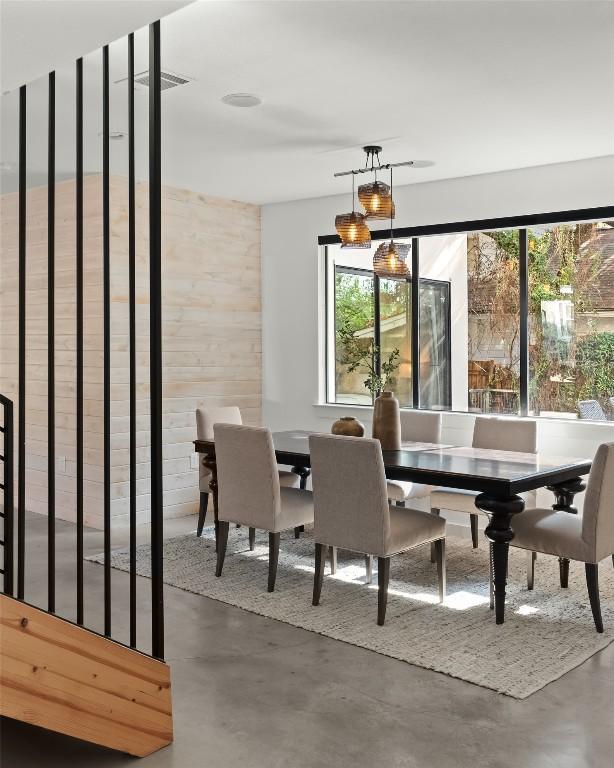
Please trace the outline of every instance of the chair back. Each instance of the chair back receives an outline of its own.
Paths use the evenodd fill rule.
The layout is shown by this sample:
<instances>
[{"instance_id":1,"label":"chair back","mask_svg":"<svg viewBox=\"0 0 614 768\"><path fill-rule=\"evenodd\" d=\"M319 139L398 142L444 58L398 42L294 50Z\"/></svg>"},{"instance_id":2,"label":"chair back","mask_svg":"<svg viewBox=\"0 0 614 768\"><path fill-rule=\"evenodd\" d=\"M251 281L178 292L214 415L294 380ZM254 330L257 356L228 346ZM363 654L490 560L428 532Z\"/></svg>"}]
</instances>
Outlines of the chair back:
<instances>
[{"instance_id":1,"label":"chair back","mask_svg":"<svg viewBox=\"0 0 614 768\"><path fill-rule=\"evenodd\" d=\"M472 444L474 448L505 451L514 451L524 453L537 453L537 425L535 420L477 416L475 421Z\"/></svg>"},{"instance_id":2,"label":"chair back","mask_svg":"<svg viewBox=\"0 0 614 768\"><path fill-rule=\"evenodd\" d=\"M253 527L273 531L281 509L279 477L271 432L266 428L230 424L216 423L214 429L218 490L218 517L222 520L236 522Z\"/></svg>"},{"instance_id":3,"label":"chair back","mask_svg":"<svg viewBox=\"0 0 614 768\"><path fill-rule=\"evenodd\" d=\"M578 401L577 406L580 419L599 420L607 420L606 415L602 407L598 401L593 399L594 400L588 400Z\"/></svg>"},{"instance_id":4,"label":"chair back","mask_svg":"<svg viewBox=\"0 0 614 768\"><path fill-rule=\"evenodd\" d=\"M224 407L196 408L197 438L201 440L213 440L214 436L214 432L213 427L215 423L233 424L242 425L242 418L240 410L237 406L228 406Z\"/></svg>"},{"instance_id":5,"label":"chair back","mask_svg":"<svg viewBox=\"0 0 614 768\"><path fill-rule=\"evenodd\" d=\"M442 418L440 413L435 413L416 410L400 410L401 432L401 437L402 441L407 441L433 443L440 443L441 439L441 430Z\"/></svg>"},{"instance_id":6,"label":"chair back","mask_svg":"<svg viewBox=\"0 0 614 768\"><path fill-rule=\"evenodd\" d=\"M614 553L614 443L603 443L598 448L590 472L584 502L582 525L582 538L595 554L595 563Z\"/></svg>"},{"instance_id":7,"label":"chair back","mask_svg":"<svg viewBox=\"0 0 614 768\"><path fill-rule=\"evenodd\" d=\"M197 438L201 440L212 440L214 436L213 431L213 425L217 422L233 424L242 424L242 417L239 408L235 406L229 406L225 407L196 408ZM202 458L199 458L199 487L201 492L208 492L208 484L210 479L211 473L203 464Z\"/></svg>"},{"instance_id":8,"label":"chair back","mask_svg":"<svg viewBox=\"0 0 614 768\"><path fill-rule=\"evenodd\" d=\"M380 442L375 439L328 435L313 435L309 437L314 503L314 536L316 542L336 546L358 552L372 554L383 551L390 536L390 514L387 497L386 482Z\"/></svg>"}]
</instances>

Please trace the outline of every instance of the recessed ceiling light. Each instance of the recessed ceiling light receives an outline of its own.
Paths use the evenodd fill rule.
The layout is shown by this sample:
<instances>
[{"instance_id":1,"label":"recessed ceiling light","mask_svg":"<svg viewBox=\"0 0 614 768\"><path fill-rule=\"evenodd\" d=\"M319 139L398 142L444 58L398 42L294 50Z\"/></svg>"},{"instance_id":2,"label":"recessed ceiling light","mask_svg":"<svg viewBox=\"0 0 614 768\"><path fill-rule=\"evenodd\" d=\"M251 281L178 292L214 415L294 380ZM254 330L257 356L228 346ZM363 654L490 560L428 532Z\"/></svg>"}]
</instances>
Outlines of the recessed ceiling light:
<instances>
[{"instance_id":1,"label":"recessed ceiling light","mask_svg":"<svg viewBox=\"0 0 614 768\"><path fill-rule=\"evenodd\" d=\"M228 105L236 107L254 107L259 105L263 102L260 98L252 94L246 93L231 93L233 94L228 94L222 97L221 101Z\"/></svg>"}]
</instances>

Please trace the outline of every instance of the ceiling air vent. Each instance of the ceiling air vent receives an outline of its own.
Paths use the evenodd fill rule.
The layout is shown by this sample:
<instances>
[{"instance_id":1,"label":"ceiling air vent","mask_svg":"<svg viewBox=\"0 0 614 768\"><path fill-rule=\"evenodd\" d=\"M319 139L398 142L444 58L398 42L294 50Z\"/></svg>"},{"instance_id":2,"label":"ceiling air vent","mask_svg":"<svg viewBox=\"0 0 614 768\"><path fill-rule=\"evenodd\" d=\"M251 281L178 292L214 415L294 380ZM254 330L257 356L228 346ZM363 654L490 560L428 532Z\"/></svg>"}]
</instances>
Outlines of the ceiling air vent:
<instances>
[{"instance_id":1,"label":"ceiling air vent","mask_svg":"<svg viewBox=\"0 0 614 768\"><path fill-rule=\"evenodd\" d=\"M184 85L190 82L190 78L173 74L168 72L162 71L161 74L161 91L163 91L183 85ZM134 80L135 86L149 87L149 71L147 70L135 75ZM116 81L116 83L126 82L127 76Z\"/></svg>"}]
</instances>

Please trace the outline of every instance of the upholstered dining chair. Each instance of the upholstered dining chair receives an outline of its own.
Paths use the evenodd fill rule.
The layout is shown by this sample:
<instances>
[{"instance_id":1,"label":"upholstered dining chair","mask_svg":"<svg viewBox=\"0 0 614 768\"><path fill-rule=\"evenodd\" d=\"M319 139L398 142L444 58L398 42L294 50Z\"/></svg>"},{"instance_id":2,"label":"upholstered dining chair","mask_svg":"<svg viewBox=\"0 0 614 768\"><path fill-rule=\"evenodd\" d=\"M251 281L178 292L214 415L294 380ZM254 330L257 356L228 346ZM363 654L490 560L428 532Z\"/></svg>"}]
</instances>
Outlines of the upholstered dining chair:
<instances>
[{"instance_id":1,"label":"upholstered dining chair","mask_svg":"<svg viewBox=\"0 0 614 768\"><path fill-rule=\"evenodd\" d=\"M538 552L584 563L588 594L597 633L603 632L598 581L598 563L606 557L612 556L614 562L614 443L599 445L590 472L585 497L582 517L570 513L538 508L526 510L512 519L514 538L510 542L512 546L527 550L528 573L527 577L528 589L534 589L534 553Z\"/></svg>"},{"instance_id":2,"label":"upholstered dining chair","mask_svg":"<svg viewBox=\"0 0 614 768\"><path fill-rule=\"evenodd\" d=\"M326 547L338 547L378 558L378 625L384 625L386 611L391 557L425 543L434 542L436 548L440 603L445 599L445 520L428 513L410 509L401 509L389 503L381 446L377 439L326 435L309 436L314 505L315 570L313 594L313 606L319 604L323 581Z\"/></svg>"},{"instance_id":3,"label":"upholstered dining chair","mask_svg":"<svg viewBox=\"0 0 614 768\"><path fill-rule=\"evenodd\" d=\"M404 442L441 443L441 414L414 410L401 410L400 416L401 424L401 440ZM410 499L425 498L429 496L432 490L432 486L412 482L393 480L387 480L387 497L402 507Z\"/></svg>"},{"instance_id":4,"label":"upholstered dining chair","mask_svg":"<svg viewBox=\"0 0 614 768\"><path fill-rule=\"evenodd\" d=\"M314 522L312 492L294 487L282 487L280 483L272 437L270 429L229 424L215 423L214 428L218 489L218 516L219 528L217 554L216 577L221 576L225 558L230 522L246 526L250 529L250 548L253 548L253 535L256 529L266 530L269 534L269 560L268 591L273 593L275 585L281 532Z\"/></svg>"},{"instance_id":5,"label":"upholstered dining chair","mask_svg":"<svg viewBox=\"0 0 614 768\"><path fill-rule=\"evenodd\" d=\"M224 407L196 408L197 438L203 440L212 440L214 436L213 426L216 422L242 425L242 416L239 408L235 406L226 406ZM209 494L209 485L211 478L211 471L205 466L199 457L199 489L200 493L199 516L197 528L197 536L201 536L206 518ZM284 470L278 470L281 485L289 487L298 487L300 480L295 473Z\"/></svg>"},{"instance_id":6,"label":"upholstered dining chair","mask_svg":"<svg viewBox=\"0 0 614 768\"><path fill-rule=\"evenodd\" d=\"M529 419L519 419L484 416L478 416L475 420L472 444L473 448L486 449L494 451L510 451L524 453L537 453L537 422ZM479 492L448 488L437 488L431 492L431 509L433 514L439 515L442 509L458 512L464 512L470 514L471 532L473 547L477 548L479 543L478 528L478 512L474 501ZM536 491L521 494L527 506L536 506Z\"/></svg>"}]
</instances>

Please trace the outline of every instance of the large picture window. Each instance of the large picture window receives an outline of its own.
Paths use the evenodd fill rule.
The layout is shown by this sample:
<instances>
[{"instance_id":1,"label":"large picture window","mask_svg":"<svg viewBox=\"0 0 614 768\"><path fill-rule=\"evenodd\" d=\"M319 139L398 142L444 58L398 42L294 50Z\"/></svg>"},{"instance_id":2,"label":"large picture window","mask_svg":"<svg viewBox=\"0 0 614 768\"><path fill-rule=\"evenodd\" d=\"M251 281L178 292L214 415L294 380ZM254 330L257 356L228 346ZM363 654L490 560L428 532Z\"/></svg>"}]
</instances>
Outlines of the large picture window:
<instances>
[{"instance_id":1,"label":"large picture window","mask_svg":"<svg viewBox=\"0 0 614 768\"><path fill-rule=\"evenodd\" d=\"M574 221L569 213L551 223L539 216L511 219L474 222L475 228L450 225L398 230L394 238L411 242L414 257L409 261L419 276L405 280L380 279L372 273L372 255L380 233L374 233L374 248L359 251L343 249L326 238L327 293L327 401L371 405L374 394L368 388L369 376L392 361L394 369L389 382L403 407L592 420L614 420L614 221L608 208L603 220ZM368 352L358 366L347 353L348 333L353 352ZM419 357L417 371L413 370L412 352Z\"/></svg>"}]
</instances>

